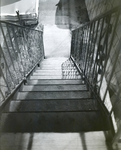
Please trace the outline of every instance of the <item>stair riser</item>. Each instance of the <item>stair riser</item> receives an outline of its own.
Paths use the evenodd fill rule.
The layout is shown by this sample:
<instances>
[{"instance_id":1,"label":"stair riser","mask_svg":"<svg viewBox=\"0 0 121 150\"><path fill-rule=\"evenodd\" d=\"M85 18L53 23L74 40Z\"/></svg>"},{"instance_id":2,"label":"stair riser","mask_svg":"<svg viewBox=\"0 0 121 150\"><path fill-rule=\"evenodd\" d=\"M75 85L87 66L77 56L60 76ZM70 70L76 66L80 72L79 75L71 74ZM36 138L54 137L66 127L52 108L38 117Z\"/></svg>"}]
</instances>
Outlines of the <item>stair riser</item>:
<instances>
[{"instance_id":1,"label":"stair riser","mask_svg":"<svg viewBox=\"0 0 121 150\"><path fill-rule=\"evenodd\" d=\"M54 113L14 113L8 114L10 113L5 113L2 115L1 124L1 130L4 132L72 132L91 131L95 131L106 130L110 128L108 126L104 126L105 122L103 125L103 120L100 119L100 114L96 112L89 112L91 113L83 112L76 112L72 113L68 112L58 112Z\"/></svg>"},{"instance_id":2,"label":"stair riser","mask_svg":"<svg viewBox=\"0 0 121 150\"><path fill-rule=\"evenodd\" d=\"M83 92L79 91L81 92L75 92L77 91L73 92L72 92L68 91L70 92L19 92L16 99L20 100L19 99L23 100L28 99L36 99L34 100L39 99L77 99L90 98L89 93L87 92Z\"/></svg>"}]
</instances>

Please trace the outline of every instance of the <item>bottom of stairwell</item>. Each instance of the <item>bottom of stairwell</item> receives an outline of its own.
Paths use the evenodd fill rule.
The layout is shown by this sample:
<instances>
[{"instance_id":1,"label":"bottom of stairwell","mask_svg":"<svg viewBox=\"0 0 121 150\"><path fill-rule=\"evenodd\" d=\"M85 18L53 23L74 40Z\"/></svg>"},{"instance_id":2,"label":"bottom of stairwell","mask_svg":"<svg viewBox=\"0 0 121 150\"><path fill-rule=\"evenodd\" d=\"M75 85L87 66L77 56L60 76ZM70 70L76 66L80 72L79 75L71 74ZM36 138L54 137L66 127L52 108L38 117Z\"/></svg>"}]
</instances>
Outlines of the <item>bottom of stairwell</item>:
<instances>
[{"instance_id":1,"label":"bottom of stairwell","mask_svg":"<svg viewBox=\"0 0 121 150\"><path fill-rule=\"evenodd\" d=\"M98 132L100 131L96 132L88 132L70 133L4 133L1 135L0 142L0 150L49 150L47 149L52 150L112 150L106 146L104 133L102 131Z\"/></svg>"}]
</instances>

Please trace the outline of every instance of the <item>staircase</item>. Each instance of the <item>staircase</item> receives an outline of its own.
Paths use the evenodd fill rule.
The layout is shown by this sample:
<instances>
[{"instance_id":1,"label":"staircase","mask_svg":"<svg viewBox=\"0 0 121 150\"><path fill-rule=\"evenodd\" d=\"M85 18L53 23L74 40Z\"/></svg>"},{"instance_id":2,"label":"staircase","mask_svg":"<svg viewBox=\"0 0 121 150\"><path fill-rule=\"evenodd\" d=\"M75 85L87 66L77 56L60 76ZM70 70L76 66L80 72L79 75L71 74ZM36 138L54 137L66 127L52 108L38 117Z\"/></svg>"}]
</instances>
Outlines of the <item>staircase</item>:
<instances>
[{"instance_id":1,"label":"staircase","mask_svg":"<svg viewBox=\"0 0 121 150\"><path fill-rule=\"evenodd\" d=\"M38 66L31 75L27 81L26 85L23 85L14 97L6 106L1 116L1 132L10 132L14 133L18 132L20 133L29 132L70 132L93 131L100 131L109 130L109 126L106 117L102 112L97 101L91 96L78 71L71 60L67 60L67 58L62 57L60 58L54 58L44 59Z\"/></svg>"}]
</instances>

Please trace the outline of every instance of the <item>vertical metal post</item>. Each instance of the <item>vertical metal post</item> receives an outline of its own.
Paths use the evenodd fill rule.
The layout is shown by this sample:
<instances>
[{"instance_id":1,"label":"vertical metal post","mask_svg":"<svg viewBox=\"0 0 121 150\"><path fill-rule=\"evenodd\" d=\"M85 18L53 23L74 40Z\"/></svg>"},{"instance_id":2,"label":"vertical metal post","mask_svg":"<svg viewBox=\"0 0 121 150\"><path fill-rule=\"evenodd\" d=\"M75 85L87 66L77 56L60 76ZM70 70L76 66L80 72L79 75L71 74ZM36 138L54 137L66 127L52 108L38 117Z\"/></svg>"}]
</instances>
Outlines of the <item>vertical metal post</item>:
<instances>
[{"instance_id":1,"label":"vertical metal post","mask_svg":"<svg viewBox=\"0 0 121 150\"><path fill-rule=\"evenodd\" d=\"M5 82L10 93L11 93L11 90L7 82L3 72L1 66L0 67L0 71Z\"/></svg>"},{"instance_id":2,"label":"vertical metal post","mask_svg":"<svg viewBox=\"0 0 121 150\"><path fill-rule=\"evenodd\" d=\"M90 66L89 74L92 75L91 70L93 63L94 55L96 44L98 32L100 20L98 20L97 23L96 31L96 35L94 41L94 46L92 51L93 55L92 53L92 58L90 64L91 68Z\"/></svg>"},{"instance_id":3,"label":"vertical metal post","mask_svg":"<svg viewBox=\"0 0 121 150\"><path fill-rule=\"evenodd\" d=\"M114 103L110 112L110 117L112 113L115 108L115 107L118 103L119 102L121 101L120 98L121 88L121 86L118 90L117 94L115 100L116 98L116 102Z\"/></svg>"},{"instance_id":4,"label":"vertical metal post","mask_svg":"<svg viewBox=\"0 0 121 150\"><path fill-rule=\"evenodd\" d=\"M96 86L97 78L98 74L97 69L97 65L98 51L101 41L101 38L104 25L104 18L102 18L101 29L100 27L101 31L100 29L99 40L97 46L98 47L95 55L96 55L94 62L94 65L92 70L94 70L92 72L93 76L93 80L91 81L95 84L93 85Z\"/></svg>"},{"instance_id":5,"label":"vertical metal post","mask_svg":"<svg viewBox=\"0 0 121 150\"><path fill-rule=\"evenodd\" d=\"M116 65L116 64L118 60L119 55L121 46L121 40L120 38L119 44L117 50L117 52L114 62L111 72L108 83L107 84L107 85L103 99L103 102L105 102L105 99L110 85L111 80L115 71Z\"/></svg>"},{"instance_id":6,"label":"vertical metal post","mask_svg":"<svg viewBox=\"0 0 121 150\"><path fill-rule=\"evenodd\" d=\"M14 84L14 86L15 88L15 83L14 83L13 78L11 74L10 69L8 66L5 56L2 49L1 44L0 46L0 52L3 56L7 69L10 75L11 80ZM2 68L1 69L2 71ZM6 82L7 82L7 81L6 80Z\"/></svg>"},{"instance_id":7,"label":"vertical metal post","mask_svg":"<svg viewBox=\"0 0 121 150\"><path fill-rule=\"evenodd\" d=\"M89 53L90 39L92 28L92 22L89 26L89 35L87 47L85 50L86 52L85 58L86 57L84 61L85 62L84 67L84 76L86 74L86 70L88 58Z\"/></svg>"},{"instance_id":8,"label":"vertical metal post","mask_svg":"<svg viewBox=\"0 0 121 150\"><path fill-rule=\"evenodd\" d=\"M92 30L91 41L90 40L91 44L90 42L88 49L89 48L88 58L87 65L85 69L85 72L87 72L87 77L89 77L88 69L89 71L91 67L90 63L91 64L89 59L90 59L91 54L92 52L91 53L93 41L92 40L94 40L94 31L95 27L95 23L96 22L92 23ZM92 58L93 58L93 57L92 56Z\"/></svg>"},{"instance_id":9,"label":"vertical metal post","mask_svg":"<svg viewBox=\"0 0 121 150\"><path fill-rule=\"evenodd\" d=\"M114 137L112 141L112 146L115 150L115 147L117 150L117 145L119 138L120 140L121 134L121 119L120 122L118 130Z\"/></svg>"}]
</instances>

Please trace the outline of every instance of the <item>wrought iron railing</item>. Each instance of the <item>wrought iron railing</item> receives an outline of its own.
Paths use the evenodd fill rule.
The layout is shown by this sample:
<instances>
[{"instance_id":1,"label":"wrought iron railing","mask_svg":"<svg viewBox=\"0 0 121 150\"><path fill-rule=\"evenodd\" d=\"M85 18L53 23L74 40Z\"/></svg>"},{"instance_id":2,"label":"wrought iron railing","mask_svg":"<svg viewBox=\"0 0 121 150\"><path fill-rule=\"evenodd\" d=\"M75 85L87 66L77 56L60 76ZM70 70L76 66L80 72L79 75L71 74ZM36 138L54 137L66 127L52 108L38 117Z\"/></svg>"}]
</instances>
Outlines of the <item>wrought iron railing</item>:
<instances>
[{"instance_id":1,"label":"wrought iron railing","mask_svg":"<svg viewBox=\"0 0 121 150\"><path fill-rule=\"evenodd\" d=\"M19 25L17 25L3 21L0 21L0 105L2 105L2 104L16 88L27 76L35 66L44 56L43 37L43 31L40 31L28 28L23 27Z\"/></svg>"},{"instance_id":2,"label":"wrought iron railing","mask_svg":"<svg viewBox=\"0 0 121 150\"><path fill-rule=\"evenodd\" d=\"M119 16L121 16L120 11L120 7L117 7L101 16L98 17L88 23L77 29L73 31L72 32L71 56L74 60L82 72L84 78L89 87L93 94L93 96L97 98L103 102L100 103L103 103L107 109L113 122L116 134L121 126L121 124L119 128L119 122L121 122L121 108L121 95L121 44L121 40L118 36L120 31L118 29L121 25L120 23Z\"/></svg>"}]
</instances>

